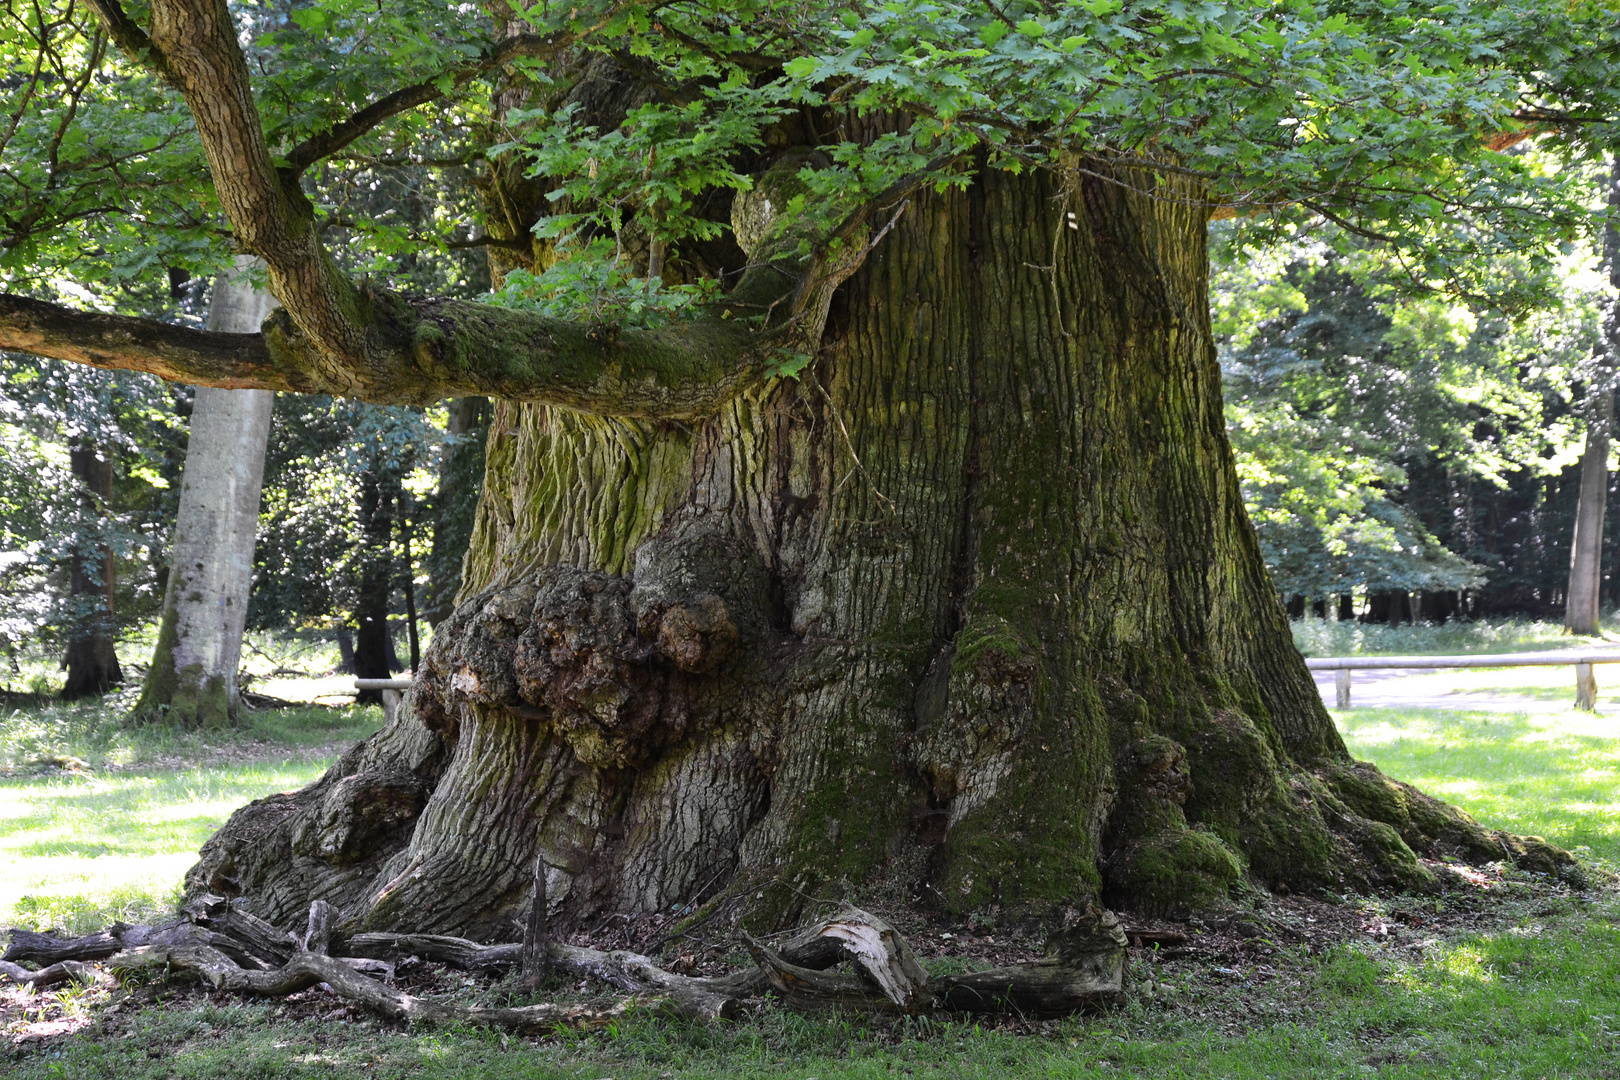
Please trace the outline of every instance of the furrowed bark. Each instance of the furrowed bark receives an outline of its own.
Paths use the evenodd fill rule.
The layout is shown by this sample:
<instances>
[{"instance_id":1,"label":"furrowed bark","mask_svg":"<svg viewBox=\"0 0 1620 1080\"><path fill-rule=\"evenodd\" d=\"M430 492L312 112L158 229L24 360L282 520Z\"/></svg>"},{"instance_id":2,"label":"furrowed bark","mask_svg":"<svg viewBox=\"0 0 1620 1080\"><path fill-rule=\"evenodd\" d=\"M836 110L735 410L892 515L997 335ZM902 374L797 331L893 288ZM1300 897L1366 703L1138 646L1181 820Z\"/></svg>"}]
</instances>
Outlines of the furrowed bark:
<instances>
[{"instance_id":1,"label":"furrowed bark","mask_svg":"<svg viewBox=\"0 0 1620 1080\"><path fill-rule=\"evenodd\" d=\"M31 962L49 965L62 960L84 961L105 959L119 951L123 947L114 930L103 931L64 941L59 940L49 935L13 928L10 932L12 941L0 959L8 963Z\"/></svg>"},{"instance_id":2,"label":"furrowed bark","mask_svg":"<svg viewBox=\"0 0 1620 1080\"><path fill-rule=\"evenodd\" d=\"M1418 853L1501 859L1500 844L1474 821L1350 759L1301 662L1245 515L1221 414L1219 374L1207 320L1205 224L1190 186L1154 196L1149 178L1083 179L1069 192L1051 175L983 173L967 191L921 192L826 313L827 339L801 378L748 388L699 425L594 416L553 406L498 402L461 604L439 625L398 720L312 788L243 811L207 844L187 888L242 894L258 916L285 924L321 895L340 909L340 929L504 939L520 936L542 856L550 933L562 937L616 914L666 913L759 932L793 924L808 898L867 882L922 892L929 904L960 913L996 907L1040 918L1090 901L1155 914L1219 906L1241 885L1314 889L1434 888ZM416 793L369 839L362 822L385 790ZM748 199L737 200L733 230L753 245Z\"/></svg>"},{"instance_id":3,"label":"furrowed bark","mask_svg":"<svg viewBox=\"0 0 1620 1080\"><path fill-rule=\"evenodd\" d=\"M105 693L123 680L116 652L115 591L115 563L112 548L100 538L111 508L113 469L109 448L81 436L71 440L69 453L72 476L78 481L82 512L81 523L90 535L80 534L69 558L71 604L68 640L62 665L67 674L61 695L66 701Z\"/></svg>"}]
</instances>

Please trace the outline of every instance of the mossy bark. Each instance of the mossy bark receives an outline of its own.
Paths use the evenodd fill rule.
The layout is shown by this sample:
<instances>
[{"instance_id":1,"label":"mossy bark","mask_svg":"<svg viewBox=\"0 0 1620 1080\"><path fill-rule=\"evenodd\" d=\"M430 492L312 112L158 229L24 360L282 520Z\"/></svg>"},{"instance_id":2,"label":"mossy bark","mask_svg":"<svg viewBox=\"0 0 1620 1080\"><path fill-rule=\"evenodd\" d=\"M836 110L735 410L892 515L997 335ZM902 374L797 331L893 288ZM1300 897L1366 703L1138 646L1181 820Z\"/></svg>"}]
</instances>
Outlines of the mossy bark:
<instances>
[{"instance_id":1,"label":"mossy bark","mask_svg":"<svg viewBox=\"0 0 1620 1080\"><path fill-rule=\"evenodd\" d=\"M1412 846L1477 853L1483 831L1437 803L1343 794L1376 771L1350 761L1294 646L1238 495L1208 317L1205 211L1196 188L1089 163L1066 190L1051 176L986 172L965 191L921 193L831 305L820 352L801 378L740 393L701 423L607 418L546 405L498 403L488 445L485 486L458 609L438 630L401 719L310 789L246 808L206 847L189 887L243 893L266 918L293 920L316 894L341 906L351 926L515 937L522 929L536 857L544 858L551 925L560 933L615 912L651 912L730 896L757 926L789 922L810 899L881 887L959 912L994 904L1036 911L1088 899L1161 910L1217 903L1238 880L1296 889L1426 883ZM367 777L427 792L417 814L355 844Z\"/></svg>"}]
</instances>

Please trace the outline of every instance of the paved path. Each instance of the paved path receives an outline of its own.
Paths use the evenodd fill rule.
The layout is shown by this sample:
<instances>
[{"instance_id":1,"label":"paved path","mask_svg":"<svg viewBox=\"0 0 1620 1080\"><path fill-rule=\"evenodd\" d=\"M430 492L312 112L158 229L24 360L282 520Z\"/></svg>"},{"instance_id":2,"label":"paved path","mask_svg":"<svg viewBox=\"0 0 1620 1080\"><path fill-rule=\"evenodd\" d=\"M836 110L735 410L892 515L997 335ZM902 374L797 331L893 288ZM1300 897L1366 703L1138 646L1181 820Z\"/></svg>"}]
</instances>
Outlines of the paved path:
<instances>
[{"instance_id":1,"label":"paved path","mask_svg":"<svg viewBox=\"0 0 1620 1080\"><path fill-rule=\"evenodd\" d=\"M1574 669L1560 667L1542 669L1534 676L1524 674L1531 669L1492 669L1488 672L1376 670L1353 671L1351 702L1353 708L1430 708L1454 710L1523 713L1558 713L1570 710L1574 699ZM1595 666L1599 692L1597 710L1600 714L1620 716L1620 664ZM1521 694L1495 692L1481 687L1481 683L1522 684L1533 682L1549 686L1567 685L1567 694L1554 698L1532 697ZM1312 671L1317 687L1329 709L1337 707L1334 671Z\"/></svg>"}]
</instances>

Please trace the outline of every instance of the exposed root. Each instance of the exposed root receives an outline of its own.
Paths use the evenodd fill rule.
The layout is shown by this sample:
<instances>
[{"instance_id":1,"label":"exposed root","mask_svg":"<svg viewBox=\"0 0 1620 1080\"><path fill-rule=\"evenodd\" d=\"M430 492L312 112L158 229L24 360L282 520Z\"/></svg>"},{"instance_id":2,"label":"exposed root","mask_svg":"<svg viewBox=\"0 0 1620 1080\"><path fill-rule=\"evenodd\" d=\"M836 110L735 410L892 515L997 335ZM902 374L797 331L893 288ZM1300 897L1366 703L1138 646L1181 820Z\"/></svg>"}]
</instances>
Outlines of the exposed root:
<instances>
[{"instance_id":1,"label":"exposed root","mask_svg":"<svg viewBox=\"0 0 1620 1080\"><path fill-rule=\"evenodd\" d=\"M333 937L326 903L316 901L303 934L280 931L212 895L187 905L182 920L158 926L115 925L102 933L65 941L16 929L0 976L38 987L70 979L93 982L97 973L87 961L102 960L113 973L176 969L194 971L216 990L263 996L286 996L317 985L391 1020L478 1024L531 1033L564 1027L598 1028L637 1008L654 1008L703 1022L739 1017L743 999L774 991L788 1007L918 1014L939 1011L1005 1012L1056 1016L1116 1000L1122 995L1126 938L1113 914L1090 907L1052 938L1044 960L931 981L909 944L886 922L850 905L772 948L744 935L758 967L717 978L693 978L665 971L647 956L624 951L606 952L546 941L546 963L560 971L605 983L629 995L607 1006L545 1003L513 1008L459 1006L418 998L387 985L397 961L410 957L431 959L470 971L524 969L523 944L484 945L452 936L367 933L345 939ZM13 960L53 962L39 971L26 969ZM848 971L830 970L841 962L849 963Z\"/></svg>"}]
</instances>

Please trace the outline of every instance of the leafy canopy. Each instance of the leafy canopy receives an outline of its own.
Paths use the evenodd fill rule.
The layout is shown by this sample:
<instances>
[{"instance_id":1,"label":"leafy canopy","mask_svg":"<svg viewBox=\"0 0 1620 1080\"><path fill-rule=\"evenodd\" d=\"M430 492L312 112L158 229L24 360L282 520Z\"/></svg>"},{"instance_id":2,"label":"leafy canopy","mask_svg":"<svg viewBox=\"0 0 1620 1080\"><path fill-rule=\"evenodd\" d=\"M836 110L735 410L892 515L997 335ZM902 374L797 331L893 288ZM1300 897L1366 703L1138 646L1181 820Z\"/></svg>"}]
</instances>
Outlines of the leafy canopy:
<instances>
[{"instance_id":1,"label":"leafy canopy","mask_svg":"<svg viewBox=\"0 0 1620 1080\"><path fill-rule=\"evenodd\" d=\"M723 226L705 193L748 188L747 162L789 118L806 114L824 156L806 167L791 213L834 220L908 176L960 184L975 168L1048 169L1151 187L1154 173L1187 173L1203 181L1211 206L1280 228L1314 214L1399 252L1411 277L1468 292L1504 285L1510 299L1535 290L1523 282L1481 281L1473 269L1497 252L1516 251L1543 268L1592 223L1562 168L1617 144L1620 33L1614 0L1354 0L1251 3L1186 0L751 0L493 5L505 29L571 43L565 53L482 64L501 36L486 9L438 0L232 3L249 59L266 140L280 161L388 94L409 89L422 106L395 112L303 173L300 181L343 264L388 278L415 254L486 242L472 221L492 210L422 176L463 169L475 185L510 167L544 178L554 216L540 227L576 259L617 261L623 254L589 242L631 228L663 245L700 240ZM121 53L83 3L4 1L0 35L0 280L8 290L61 295L70 281L105 306L126 303L122 290L166 265L204 274L219 266L231 246L184 106L140 56ZM639 86L640 100L611 131L584 124L565 99L596 57ZM395 170L432 189L435 211L403 223L377 201L353 197ZM1530 137L1543 154L1499 152ZM129 4L128 18L145 23L144 3Z\"/></svg>"}]
</instances>

